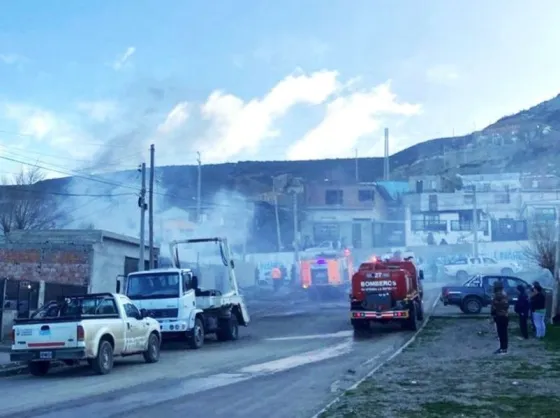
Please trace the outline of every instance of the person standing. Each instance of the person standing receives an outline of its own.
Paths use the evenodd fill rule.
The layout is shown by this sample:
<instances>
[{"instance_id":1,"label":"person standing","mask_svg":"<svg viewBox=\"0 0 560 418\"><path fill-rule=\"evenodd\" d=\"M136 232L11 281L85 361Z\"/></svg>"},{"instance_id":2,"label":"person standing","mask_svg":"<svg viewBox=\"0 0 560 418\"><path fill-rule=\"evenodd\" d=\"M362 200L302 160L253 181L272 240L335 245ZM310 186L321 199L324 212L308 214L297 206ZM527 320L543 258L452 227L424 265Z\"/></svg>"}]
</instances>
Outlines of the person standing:
<instances>
[{"instance_id":1,"label":"person standing","mask_svg":"<svg viewBox=\"0 0 560 418\"><path fill-rule=\"evenodd\" d=\"M271 271L271 275L273 282L273 289L275 292L279 290L281 288L282 284L282 273L281 271L277 266L273 267Z\"/></svg>"},{"instance_id":2,"label":"person standing","mask_svg":"<svg viewBox=\"0 0 560 418\"><path fill-rule=\"evenodd\" d=\"M518 293L518 297L514 309L519 317L519 322L520 332L523 339L528 339L528 319L530 312L530 308L529 299L527 294L523 285L518 285L517 288Z\"/></svg>"},{"instance_id":3,"label":"person standing","mask_svg":"<svg viewBox=\"0 0 560 418\"><path fill-rule=\"evenodd\" d=\"M494 292L492 302L491 313L494 319L500 343L500 348L495 351L494 354L507 354L508 350L508 331L509 319L508 315L509 305L508 297L504 291L504 287L502 281L496 281L493 288Z\"/></svg>"},{"instance_id":4,"label":"person standing","mask_svg":"<svg viewBox=\"0 0 560 418\"><path fill-rule=\"evenodd\" d=\"M546 333L545 317L546 315L546 299L542 286L537 282L533 282L533 292L530 299L532 314L533 321L536 329L536 337L540 339L544 338Z\"/></svg>"}]
</instances>

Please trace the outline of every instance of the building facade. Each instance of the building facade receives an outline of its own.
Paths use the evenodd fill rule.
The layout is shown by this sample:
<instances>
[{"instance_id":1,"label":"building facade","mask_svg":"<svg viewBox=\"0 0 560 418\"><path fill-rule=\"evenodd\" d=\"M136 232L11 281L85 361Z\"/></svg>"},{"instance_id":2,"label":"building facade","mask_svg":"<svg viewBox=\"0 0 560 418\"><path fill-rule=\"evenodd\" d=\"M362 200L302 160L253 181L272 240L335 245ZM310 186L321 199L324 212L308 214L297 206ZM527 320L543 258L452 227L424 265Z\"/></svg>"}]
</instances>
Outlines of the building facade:
<instances>
[{"instance_id":1,"label":"building facade","mask_svg":"<svg viewBox=\"0 0 560 418\"><path fill-rule=\"evenodd\" d=\"M474 226L478 226L478 242L523 241L529 239L532 225L553 225L557 217L557 209L560 204L560 179L549 175L543 176L508 173L504 174L460 176L460 185L455 182L451 185L448 179L435 176L410 178L412 192L403 197L407 208L407 237L406 242L408 246L473 243L474 238Z\"/></svg>"},{"instance_id":2,"label":"building facade","mask_svg":"<svg viewBox=\"0 0 560 418\"><path fill-rule=\"evenodd\" d=\"M385 188L376 183L341 184L333 182L307 185L304 194L305 218L301 225L302 244L304 248L319 246L326 242L337 243L342 247L367 248L404 245L404 210L397 220L398 212L395 203Z\"/></svg>"},{"instance_id":3,"label":"building facade","mask_svg":"<svg viewBox=\"0 0 560 418\"><path fill-rule=\"evenodd\" d=\"M140 246L137 239L99 230L45 230L35 231L14 232L0 243L0 278L7 279L5 308L17 310L22 309L27 311L35 309L43 304L60 296L80 293L115 292L117 277L138 270ZM149 250L146 246L144 250L145 261L149 260ZM156 261L160 251L156 248Z\"/></svg>"}]
</instances>

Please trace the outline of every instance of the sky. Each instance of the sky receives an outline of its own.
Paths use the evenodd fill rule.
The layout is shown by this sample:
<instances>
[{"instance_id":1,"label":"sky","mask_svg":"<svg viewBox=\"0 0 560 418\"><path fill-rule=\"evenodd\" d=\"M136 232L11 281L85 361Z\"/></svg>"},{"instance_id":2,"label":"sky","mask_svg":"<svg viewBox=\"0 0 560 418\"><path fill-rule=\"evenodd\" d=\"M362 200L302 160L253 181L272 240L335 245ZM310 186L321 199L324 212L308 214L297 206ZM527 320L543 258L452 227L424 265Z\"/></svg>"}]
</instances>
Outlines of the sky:
<instances>
[{"instance_id":1,"label":"sky","mask_svg":"<svg viewBox=\"0 0 560 418\"><path fill-rule=\"evenodd\" d=\"M340 158L383 155L383 128L389 127L392 153L428 139L464 134L480 129L500 118L560 94L560 55L558 51L560 4L557 0L522 1L518 0L433 0L429 2L365 0L217 0L206 2L190 0L38 1L34 0L0 1L0 176L18 171L20 164L43 166L52 177L133 168L146 159L150 143L156 146L156 165L195 164L198 152L203 163L256 160Z\"/></svg>"}]
</instances>

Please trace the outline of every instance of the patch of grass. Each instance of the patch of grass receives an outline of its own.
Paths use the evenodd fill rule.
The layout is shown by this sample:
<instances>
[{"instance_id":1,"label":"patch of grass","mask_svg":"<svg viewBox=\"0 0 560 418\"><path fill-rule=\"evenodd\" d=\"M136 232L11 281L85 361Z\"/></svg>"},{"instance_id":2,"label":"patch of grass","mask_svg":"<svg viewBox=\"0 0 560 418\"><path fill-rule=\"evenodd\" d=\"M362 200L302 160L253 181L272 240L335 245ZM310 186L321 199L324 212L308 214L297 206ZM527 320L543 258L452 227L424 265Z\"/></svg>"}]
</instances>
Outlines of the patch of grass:
<instances>
[{"instance_id":1,"label":"patch of grass","mask_svg":"<svg viewBox=\"0 0 560 418\"><path fill-rule=\"evenodd\" d=\"M556 378L560 377L559 370L554 366L556 365L550 363L545 366L537 364L532 364L526 361L521 361L513 367L503 370L504 376L510 379L517 379L521 380L528 379L532 379L537 380L543 378Z\"/></svg>"},{"instance_id":2,"label":"patch of grass","mask_svg":"<svg viewBox=\"0 0 560 418\"><path fill-rule=\"evenodd\" d=\"M560 353L560 325L548 325L545 338L544 339L546 349L552 351L556 351Z\"/></svg>"},{"instance_id":3,"label":"patch of grass","mask_svg":"<svg viewBox=\"0 0 560 418\"><path fill-rule=\"evenodd\" d=\"M501 395L503 396L485 397L479 400L478 404L469 404L445 400L433 402L428 402L420 405L420 410L410 411L403 411L399 416L406 418L437 418L456 417L475 418L483 417L516 418L522 417L527 418L549 418L558 417L558 411L551 407L559 402L560 398L535 395L529 395L513 396Z\"/></svg>"}]
</instances>

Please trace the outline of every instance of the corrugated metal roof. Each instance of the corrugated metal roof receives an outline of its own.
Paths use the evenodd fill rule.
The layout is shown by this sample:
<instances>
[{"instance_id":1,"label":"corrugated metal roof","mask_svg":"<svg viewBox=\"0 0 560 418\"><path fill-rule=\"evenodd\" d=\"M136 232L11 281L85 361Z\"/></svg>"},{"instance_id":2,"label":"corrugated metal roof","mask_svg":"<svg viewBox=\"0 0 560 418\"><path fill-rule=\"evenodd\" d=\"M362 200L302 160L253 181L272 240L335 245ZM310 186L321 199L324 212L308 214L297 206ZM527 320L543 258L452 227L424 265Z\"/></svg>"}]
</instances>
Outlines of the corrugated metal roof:
<instances>
[{"instance_id":1,"label":"corrugated metal roof","mask_svg":"<svg viewBox=\"0 0 560 418\"><path fill-rule=\"evenodd\" d=\"M391 198L396 199L400 195L410 192L410 186L408 182L394 181L379 181L376 185L383 187L391 197Z\"/></svg>"},{"instance_id":2,"label":"corrugated metal roof","mask_svg":"<svg viewBox=\"0 0 560 418\"><path fill-rule=\"evenodd\" d=\"M10 232L9 237L0 237L0 244L5 243L39 243L67 244L71 243L78 244L93 244L101 242L105 240L110 240L139 246L141 242L137 238L114 233L109 231L99 230L76 230L68 229L60 230L53 229L49 230L17 231Z\"/></svg>"}]
</instances>

